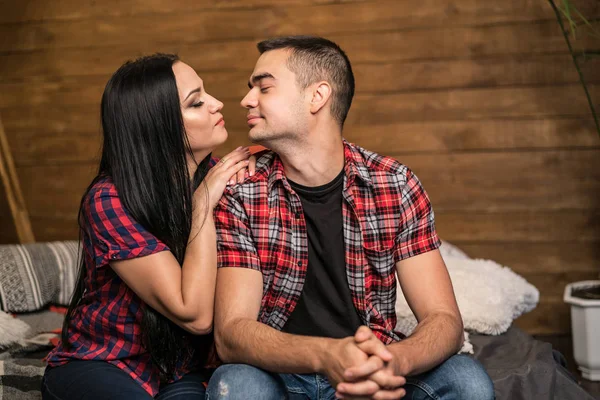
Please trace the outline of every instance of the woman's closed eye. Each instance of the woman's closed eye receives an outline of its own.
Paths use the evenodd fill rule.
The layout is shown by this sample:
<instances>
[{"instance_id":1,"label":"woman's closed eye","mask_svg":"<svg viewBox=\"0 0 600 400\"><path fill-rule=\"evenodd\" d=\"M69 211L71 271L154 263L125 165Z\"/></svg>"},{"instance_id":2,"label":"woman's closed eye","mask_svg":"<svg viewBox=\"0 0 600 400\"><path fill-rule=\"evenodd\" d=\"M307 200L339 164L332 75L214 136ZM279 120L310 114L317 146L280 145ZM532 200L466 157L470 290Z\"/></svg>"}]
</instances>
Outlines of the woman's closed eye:
<instances>
[{"instance_id":1,"label":"woman's closed eye","mask_svg":"<svg viewBox=\"0 0 600 400\"><path fill-rule=\"evenodd\" d=\"M203 101L199 101L197 102L192 104L191 107L197 108L202 106L204 103Z\"/></svg>"}]
</instances>

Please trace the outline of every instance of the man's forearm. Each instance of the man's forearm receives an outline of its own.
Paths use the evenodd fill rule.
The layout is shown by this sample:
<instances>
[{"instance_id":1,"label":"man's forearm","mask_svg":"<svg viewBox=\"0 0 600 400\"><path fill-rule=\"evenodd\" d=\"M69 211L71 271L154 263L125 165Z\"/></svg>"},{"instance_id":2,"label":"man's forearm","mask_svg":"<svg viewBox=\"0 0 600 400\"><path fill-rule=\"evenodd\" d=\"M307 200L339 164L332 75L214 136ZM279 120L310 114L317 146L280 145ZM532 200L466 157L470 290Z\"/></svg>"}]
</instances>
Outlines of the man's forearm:
<instances>
[{"instance_id":1,"label":"man's forearm","mask_svg":"<svg viewBox=\"0 0 600 400\"><path fill-rule=\"evenodd\" d=\"M216 332L216 343L219 356L225 363L240 363L249 364L272 372L283 373L322 373L324 355L335 339L294 335L278 331L260 322L248 319L237 319Z\"/></svg>"},{"instance_id":2,"label":"man's forearm","mask_svg":"<svg viewBox=\"0 0 600 400\"><path fill-rule=\"evenodd\" d=\"M463 342L463 326L460 318L447 313L437 313L429 316L420 322L411 336L397 343L389 345L388 349L394 356L393 368L396 375L410 376L425 372L437 366L451 356L459 351Z\"/></svg>"}]
</instances>

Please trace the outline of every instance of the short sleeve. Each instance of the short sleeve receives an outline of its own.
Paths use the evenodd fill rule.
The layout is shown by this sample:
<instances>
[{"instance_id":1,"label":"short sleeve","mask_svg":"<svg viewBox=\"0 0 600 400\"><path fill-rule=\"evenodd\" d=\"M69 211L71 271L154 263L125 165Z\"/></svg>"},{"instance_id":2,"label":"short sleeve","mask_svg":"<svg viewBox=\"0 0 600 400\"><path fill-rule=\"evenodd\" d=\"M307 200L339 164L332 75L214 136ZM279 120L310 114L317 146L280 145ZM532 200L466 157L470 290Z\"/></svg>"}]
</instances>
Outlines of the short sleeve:
<instances>
[{"instance_id":1,"label":"short sleeve","mask_svg":"<svg viewBox=\"0 0 600 400\"><path fill-rule=\"evenodd\" d=\"M96 266L100 267L111 261L130 259L153 254L161 251L170 250L168 246L158 239L135 220L125 208L115 190L102 189L95 192L89 199L88 218L91 227L90 231L95 247Z\"/></svg>"},{"instance_id":2,"label":"short sleeve","mask_svg":"<svg viewBox=\"0 0 600 400\"><path fill-rule=\"evenodd\" d=\"M242 205L230 194L226 192L221 199L214 212L214 217L217 236L217 264L219 268L228 267L248 268L261 271L261 266L255 243L248 222L248 217Z\"/></svg>"},{"instance_id":3,"label":"short sleeve","mask_svg":"<svg viewBox=\"0 0 600 400\"><path fill-rule=\"evenodd\" d=\"M407 170L406 183L402 189L401 212L399 232L396 239L394 254L394 261L396 262L439 248L441 242L438 236L435 228L434 213L429 198L417 177L413 174L411 170Z\"/></svg>"}]
</instances>

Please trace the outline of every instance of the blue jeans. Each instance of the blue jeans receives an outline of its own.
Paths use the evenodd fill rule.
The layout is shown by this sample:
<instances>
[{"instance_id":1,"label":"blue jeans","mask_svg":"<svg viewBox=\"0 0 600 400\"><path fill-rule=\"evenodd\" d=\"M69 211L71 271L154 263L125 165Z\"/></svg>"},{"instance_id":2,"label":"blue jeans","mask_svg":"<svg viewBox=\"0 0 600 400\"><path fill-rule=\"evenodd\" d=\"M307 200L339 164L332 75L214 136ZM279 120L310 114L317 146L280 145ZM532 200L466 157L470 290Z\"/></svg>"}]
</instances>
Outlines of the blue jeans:
<instances>
[{"instance_id":1,"label":"blue jeans","mask_svg":"<svg viewBox=\"0 0 600 400\"><path fill-rule=\"evenodd\" d=\"M117 367L105 361L71 361L64 365L56 367L47 367L42 382L42 400L49 400L84 399L97 400L111 399L116 400L151 400L152 398L143 388L126 373ZM160 390L154 399L163 400L198 400L204 399L205 389L203 384L206 380L206 376L201 372L187 374L181 379L172 383L161 385Z\"/></svg>"},{"instance_id":2,"label":"blue jeans","mask_svg":"<svg viewBox=\"0 0 600 400\"><path fill-rule=\"evenodd\" d=\"M210 379L206 395L206 400L237 400L246 399L279 400L283 399L298 400L326 400L335 399L335 390L330 386L326 377L316 374L272 374L252 366L240 364L228 364L218 368ZM407 378L405 399L418 400L490 400L494 399L494 388L491 380L481 365L470 357L462 355L455 355L439 366L425 373Z\"/></svg>"}]
</instances>

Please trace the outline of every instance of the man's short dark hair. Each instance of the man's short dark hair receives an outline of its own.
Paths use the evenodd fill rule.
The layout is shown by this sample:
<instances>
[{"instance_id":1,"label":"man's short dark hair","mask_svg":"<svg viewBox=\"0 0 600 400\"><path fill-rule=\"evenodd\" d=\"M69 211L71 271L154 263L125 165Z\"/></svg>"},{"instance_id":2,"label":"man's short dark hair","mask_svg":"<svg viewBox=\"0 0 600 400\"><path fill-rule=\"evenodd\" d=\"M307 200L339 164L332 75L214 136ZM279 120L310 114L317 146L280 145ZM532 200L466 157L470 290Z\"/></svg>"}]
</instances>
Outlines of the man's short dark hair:
<instances>
[{"instance_id":1,"label":"man's short dark hair","mask_svg":"<svg viewBox=\"0 0 600 400\"><path fill-rule=\"evenodd\" d=\"M296 74L298 84L303 88L322 80L329 82L332 87L332 96L331 113L342 127L352 103L355 87L354 78L350 62L344 51L335 43L324 38L312 36L288 36L265 40L258 43L257 48L261 54L271 50L284 49L289 49L291 53L287 61L287 68Z\"/></svg>"}]
</instances>

